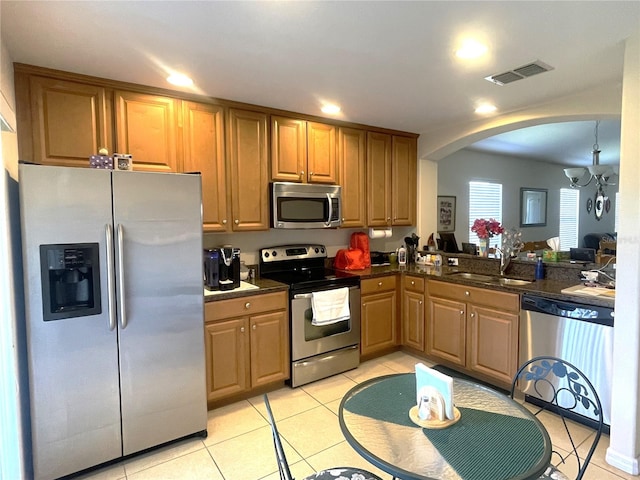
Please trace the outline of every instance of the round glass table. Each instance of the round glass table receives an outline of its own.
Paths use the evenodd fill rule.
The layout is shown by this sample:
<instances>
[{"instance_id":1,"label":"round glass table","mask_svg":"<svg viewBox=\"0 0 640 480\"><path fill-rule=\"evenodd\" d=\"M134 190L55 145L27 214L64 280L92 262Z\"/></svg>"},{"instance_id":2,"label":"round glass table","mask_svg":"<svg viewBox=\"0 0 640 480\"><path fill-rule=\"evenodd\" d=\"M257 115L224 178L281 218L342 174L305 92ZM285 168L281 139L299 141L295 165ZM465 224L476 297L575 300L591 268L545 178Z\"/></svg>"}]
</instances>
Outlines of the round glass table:
<instances>
[{"instance_id":1,"label":"round glass table","mask_svg":"<svg viewBox=\"0 0 640 480\"><path fill-rule=\"evenodd\" d=\"M546 470L551 458L551 443L548 433L536 417L524 407L504 394L470 381L453 378L454 404L462 414L458 422L444 429L429 429L418 426L409 417L409 410L416 405L416 386L415 373L384 376L368 380L354 387L343 397L339 409L339 420L342 431L350 445L361 455L374 465L400 479L407 480L481 480L536 479Z\"/></svg>"}]
</instances>

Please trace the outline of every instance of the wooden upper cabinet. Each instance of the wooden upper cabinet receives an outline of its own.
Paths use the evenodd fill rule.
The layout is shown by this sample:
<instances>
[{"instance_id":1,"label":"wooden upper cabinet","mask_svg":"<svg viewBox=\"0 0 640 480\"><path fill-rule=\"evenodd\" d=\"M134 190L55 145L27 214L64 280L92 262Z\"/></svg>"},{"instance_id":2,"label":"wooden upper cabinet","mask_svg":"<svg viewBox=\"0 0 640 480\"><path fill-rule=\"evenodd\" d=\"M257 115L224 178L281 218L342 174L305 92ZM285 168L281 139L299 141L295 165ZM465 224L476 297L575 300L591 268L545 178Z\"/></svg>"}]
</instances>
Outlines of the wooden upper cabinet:
<instances>
[{"instance_id":1,"label":"wooden upper cabinet","mask_svg":"<svg viewBox=\"0 0 640 480\"><path fill-rule=\"evenodd\" d=\"M224 108L221 106L184 101L182 106L183 122L183 166L185 172L200 172L202 180L203 230L209 232L227 231L229 214L226 183L227 179L224 149Z\"/></svg>"},{"instance_id":2,"label":"wooden upper cabinet","mask_svg":"<svg viewBox=\"0 0 640 480\"><path fill-rule=\"evenodd\" d=\"M88 167L90 156L98 153L99 148L107 148L110 154L113 148L111 97L110 92L102 87L36 76L16 75L16 85L18 120L23 119L19 126L20 159L51 165Z\"/></svg>"},{"instance_id":3,"label":"wooden upper cabinet","mask_svg":"<svg viewBox=\"0 0 640 480\"><path fill-rule=\"evenodd\" d=\"M410 226L416 224L417 184L417 142L415 138L394 136L392 138L392 185L391 189L392 193L392 221L393 225L399 225Z\"/></svg>"},{"instance_id":4,"label":"wooden upper cabinet","mask_svg":"<svg viewBox=\"0 0 640 480\"><path fill-rule=\"evenodd\" d=\"M306 132L306 121L276 116L271 116L271 180L276 181L303 182L306 180L306 159L307 155Z\"/></svg>"},{"instance_id":5,"label":"wooden upper cabinet","mask_svg":"<svg viewBox=\"0 0 640 480\"><path fill-rule=\"evenodd\" d=\"M372 227L379 226L391 226L391 135L372 132L367 132L367 224Z\"/></svg>"},{"instance_id":6,"label":"wooden upper cabinet","mask_svg":"<svg viewBox=\"0 0 640 480\"><path fill-rule=\"evenodd\" d=\"M307 168L308 172L307 181L315 183L322 183L333 184L337 183L336 164L336 129L334 126L315 122L307 122Z\"/></svg>"},{"instance_id":7,"label":"wooden upper cabinet","mask_svg":"<svg viewBox=\"0 0 640 480\"><path fill-rule=\"evenodd\" d=\"M262 113L231 108L228 113L227 144L227 162L231 199L232 231L269 230L269 216L268 187L269 183L268 168L267 115Z\"/></svg>"},{"instance_id":8,"label":"wooden upper cabinet","mask_svg":"<svg viewBox=\"0 0 640 480\"><path fill-rule=\"evenodd\" d=\"M172 98L135 92L115 91L116 115L116 130L117 134L116 153L127 153L132 155L134 164L134 170L171 171L176 172L181 170L180 160L176 148L176 137L177 139L179 101Z\"/></svg>"},{"instance_id":9,"label":"wooden upper cabinet","mask_svg":"<svg viewBox=\"0 0 640 480\"><path fill-rule=\"evenodd\" d=\"M367 218L368 226L406 226L415 225L416 221L417 185L417 143L416 138L368 132L367 137Z\"/></svg>"},{"instance_id":10,"label":"wooden upper cabinet","mask_svg":"<svg viewBox=\"0 0 640 480\"><path fill-rule=\"evenodd\" d=\"M340 127L338 131L338 166L339 170L338 179L339 183L342 187L342 227L349 228L365 227L367 223L366 216L366 181L365 172L366 150L366 132L362 130Z\"/></svg>"},{"instance_id":11,"label":"wooden upper cabinet","mask_svg":"<svg viewBox=\"0 0 640 480\"><path fill-rule=\"evenodd\" d=\"M331 125L272 115L271 120L271 180L307 183L326 183L333 184L337 183L336 164L336 128Z\"/></svg>"}]
</instances>

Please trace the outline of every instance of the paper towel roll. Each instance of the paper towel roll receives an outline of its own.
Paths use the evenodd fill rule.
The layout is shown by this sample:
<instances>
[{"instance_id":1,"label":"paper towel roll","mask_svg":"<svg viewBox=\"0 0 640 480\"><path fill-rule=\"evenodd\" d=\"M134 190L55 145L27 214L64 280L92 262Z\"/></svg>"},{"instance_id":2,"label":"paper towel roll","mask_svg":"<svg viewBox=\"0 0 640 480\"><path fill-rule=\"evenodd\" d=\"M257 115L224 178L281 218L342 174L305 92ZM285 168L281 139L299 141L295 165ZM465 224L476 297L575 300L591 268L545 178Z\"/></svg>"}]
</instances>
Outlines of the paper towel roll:
<instances>
[{"instance_id":1,"label":"paper towel roll","mask_svg":"<svg viewBox=\"0 0 640 480\"><path fill-rule=\"evenodd\" d=\"M390 238L392 235L392 230L391 228L383 229L379 229L369 228L369 236L371 239L384 238Z\"/></svg>"}]
</instances>

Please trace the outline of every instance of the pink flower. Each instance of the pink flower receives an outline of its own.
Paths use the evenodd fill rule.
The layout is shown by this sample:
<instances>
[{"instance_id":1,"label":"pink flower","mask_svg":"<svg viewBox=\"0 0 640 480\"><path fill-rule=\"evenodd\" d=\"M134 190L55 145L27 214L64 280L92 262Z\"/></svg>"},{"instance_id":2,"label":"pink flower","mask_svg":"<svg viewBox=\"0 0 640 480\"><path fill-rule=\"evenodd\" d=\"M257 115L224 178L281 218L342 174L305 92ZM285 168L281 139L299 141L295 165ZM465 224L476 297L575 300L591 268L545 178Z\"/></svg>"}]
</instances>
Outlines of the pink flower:
<instances>
[{"instance_id":1,"label":"pink flower","mask_svg":"<svg viewBox=\"0 0 640 480\"><path fill-rule=\"evenodd\" d=\"M497 220L492 218L488 220L480 218L482 219L476 219L471 227L471 231L475 233L481 239L487 239L492 237L503 233L504 229Z\"/></svg>"}]
</instances>

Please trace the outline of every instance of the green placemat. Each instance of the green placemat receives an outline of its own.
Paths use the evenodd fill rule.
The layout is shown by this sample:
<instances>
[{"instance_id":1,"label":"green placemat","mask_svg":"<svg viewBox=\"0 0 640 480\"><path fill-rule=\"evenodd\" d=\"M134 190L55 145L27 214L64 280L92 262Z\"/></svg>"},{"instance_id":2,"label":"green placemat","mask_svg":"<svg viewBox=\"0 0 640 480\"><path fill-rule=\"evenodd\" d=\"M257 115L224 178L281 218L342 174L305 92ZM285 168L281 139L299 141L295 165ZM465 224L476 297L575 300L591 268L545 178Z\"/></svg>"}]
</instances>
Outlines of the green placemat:
<instances>
[{"instance_id":1,"label":"green placemat","mask_svg":"<svg viewBox=\"0 0 640 480\"><path fill-rule=\"evenodd\" d=\"M425 435L439 451L442 456L464 480L499 480L517 477L538 463L544 451L544 442L542 434L537 426L532 420L466 408L459 408L462 418L453 426L440 430L422 429ZM495 451L508 452L507 456L497 457Z\"/></svg>"},{"instance_id":2,"label":"green placemat","mask_svg":"<svg viewBox=\"0 0 640 480\"><path fill-rule=\"evenodd\" d=\"M387 422L405 426L417 427L409 418L408 413L412 406L416 405L416 386L415 375L409 374L391 377L383 382L373 384L355 396L348 399L343 407L350 412Z\"/></svg>"}]
</instances>

